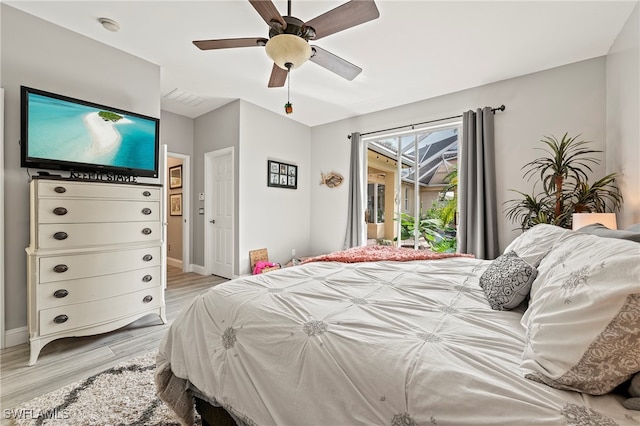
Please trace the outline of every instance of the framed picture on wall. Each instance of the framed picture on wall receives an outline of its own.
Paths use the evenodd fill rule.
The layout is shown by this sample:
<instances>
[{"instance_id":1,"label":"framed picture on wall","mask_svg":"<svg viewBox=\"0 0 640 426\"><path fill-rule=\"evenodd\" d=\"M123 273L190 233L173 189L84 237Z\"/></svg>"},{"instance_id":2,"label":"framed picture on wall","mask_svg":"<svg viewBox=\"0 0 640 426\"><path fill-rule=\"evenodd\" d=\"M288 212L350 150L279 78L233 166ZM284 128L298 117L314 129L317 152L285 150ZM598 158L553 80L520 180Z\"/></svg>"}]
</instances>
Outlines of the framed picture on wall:
<instances>
[{"instance_id":1,"label":"framed picture on wall","mask_svg":"<svg viewBox=\"0 0 640 426\"><path fill-rule=\"evenodd\" d=\"M182 193L178 193L180 194L170 194L169 196L170 212L170 216L182 216Z\"/></svg>"},{"instance_id":2,"label":"framed picture on wall","mask_svg":"<svg viewBox=\"0 0 640 426\"><path fill-rule=\"evenodd\" d=\"M181 188L182 186L182 165L181 165L169 168L169 188L172 189Z\"/></svg>"},{"instance_id":3,"label":"framed picture on wall","mask_svg":"<svg viewBox=\"0 0 640 426\"><path fill-rule=\"evenodd\" d=\"M267 169L268 173L267 178L267 185L270 187L277 187L282 188L297 189L297 176L298 166L277 161L269 160Z\"/></svg>"}]
</instances>

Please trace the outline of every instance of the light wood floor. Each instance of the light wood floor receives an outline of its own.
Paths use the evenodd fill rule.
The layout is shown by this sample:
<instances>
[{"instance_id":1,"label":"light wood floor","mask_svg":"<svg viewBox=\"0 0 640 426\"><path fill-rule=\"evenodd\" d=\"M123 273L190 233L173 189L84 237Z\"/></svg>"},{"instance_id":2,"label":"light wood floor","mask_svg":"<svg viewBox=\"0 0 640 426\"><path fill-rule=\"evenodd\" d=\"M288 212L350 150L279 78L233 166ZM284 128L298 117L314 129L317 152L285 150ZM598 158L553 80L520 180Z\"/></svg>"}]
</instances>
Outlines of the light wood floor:
<instances>
[{"instance_id":1,"label":"light wood floor","mask_svg":"<svg viewBox=\"0 0 640 426\"><path fill-rule=\"evenodd\" d=\"M102 371L145 352L157 348L168 327L184 305L209 288L227 280L217 276L204 276L193 273L183 273L177 268L169 266L165 296L167 324L162 324L157 315L149 315L125 327L112 332L89 337L65 338L51 342L43 348L35 365L31 367L27 366L29 355L29 344L23 344L0 351L0 406L1 410L13 408L23 402Z\"/></svg>"}]
</instances>

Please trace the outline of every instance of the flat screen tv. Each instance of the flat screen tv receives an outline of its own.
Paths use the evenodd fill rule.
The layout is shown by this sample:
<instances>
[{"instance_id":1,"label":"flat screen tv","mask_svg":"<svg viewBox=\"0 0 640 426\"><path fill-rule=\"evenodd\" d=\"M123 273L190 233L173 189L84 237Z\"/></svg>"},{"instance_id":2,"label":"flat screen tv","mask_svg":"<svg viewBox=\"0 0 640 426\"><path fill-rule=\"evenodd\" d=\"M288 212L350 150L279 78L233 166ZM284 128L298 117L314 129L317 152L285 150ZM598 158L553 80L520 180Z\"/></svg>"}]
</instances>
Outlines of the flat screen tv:
<instances>
[{"instance_id":1,"label":"flat screen tv","mask_svg":"<svg viewBox=\"0 0 640 426\"><path fill-rule=\"evenodd\" d=\"M146 177L158 177L159 137L159 119L35 89L21 86L21 167L59 170Z\"/></svg>"}]
</instances>

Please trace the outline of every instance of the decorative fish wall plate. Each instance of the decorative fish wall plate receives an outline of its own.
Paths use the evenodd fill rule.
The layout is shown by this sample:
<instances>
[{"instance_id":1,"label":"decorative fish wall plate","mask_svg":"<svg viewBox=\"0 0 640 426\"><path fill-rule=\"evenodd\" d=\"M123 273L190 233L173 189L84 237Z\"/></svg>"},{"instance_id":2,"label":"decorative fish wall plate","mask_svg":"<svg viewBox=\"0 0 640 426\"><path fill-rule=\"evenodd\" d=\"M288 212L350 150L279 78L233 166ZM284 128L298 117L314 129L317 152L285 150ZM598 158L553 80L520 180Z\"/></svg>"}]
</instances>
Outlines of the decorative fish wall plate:
<instances>
[{"instance_id":1,"label":"decorative fish wall plate","mask_svg":"<svg viewBox=\"0 0 640 426\"><path fill-rule=\"evenodd\" d=\"M321 173L321 180L320 185L325 185L330 188L334 188L337 187L342 184L342 183L344 179L342 175L336 172L331 172L327 174L325 174Z\"/></svg>"}]
</instances>

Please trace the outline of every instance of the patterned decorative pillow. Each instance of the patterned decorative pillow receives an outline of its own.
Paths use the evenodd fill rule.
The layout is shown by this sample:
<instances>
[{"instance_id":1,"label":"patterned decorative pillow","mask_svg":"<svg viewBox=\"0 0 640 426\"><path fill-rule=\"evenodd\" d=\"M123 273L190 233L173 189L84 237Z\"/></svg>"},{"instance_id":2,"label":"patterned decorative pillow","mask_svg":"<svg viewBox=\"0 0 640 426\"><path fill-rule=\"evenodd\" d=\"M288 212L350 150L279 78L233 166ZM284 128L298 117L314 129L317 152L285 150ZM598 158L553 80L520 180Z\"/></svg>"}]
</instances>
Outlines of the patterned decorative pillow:
<instances>
[{"instance_id":1,"label":"patterned decorative pillow","mask_svg":"<svg viewBox=\"0 0 640 426\"><path fill-rule=\"evenodd\" d=\"M574 237L566 240L554 248L551 254L544 258L538 269L538 275L528 308L521 321L528 333L521 366L526 377L553 387L596 395L608 393L640 370L640 246L635 242L576 233Z\"/></svg>"},{"instance_id":2,"label":"patterned decorative pillow","mask_svg":"<svg viewBox=\"0 0 640 426\"><path fill-rule=\"evenodd\" d=\"M520 257L532 266L537 267L545 256L549 253L555 244L572 237L575 232L554 225L544 224L539 224L526 231L511 242L504 251L505 254L513 250Z\"/></svg>"},{"instance_id":3,"label":"patterned decorative pillow","mask_svg":"<svg viewBox=\"0 0 640 426\"><path fill-rule=\"evenodd\" d=\"M528 295L533 281L537 274L537 270L517 255L514 250L500 256L493 261L484 272L480 278L479 283L486 295L492 309L497 310L508 310L516 308Z\"/></svg>"}]
</instances>

